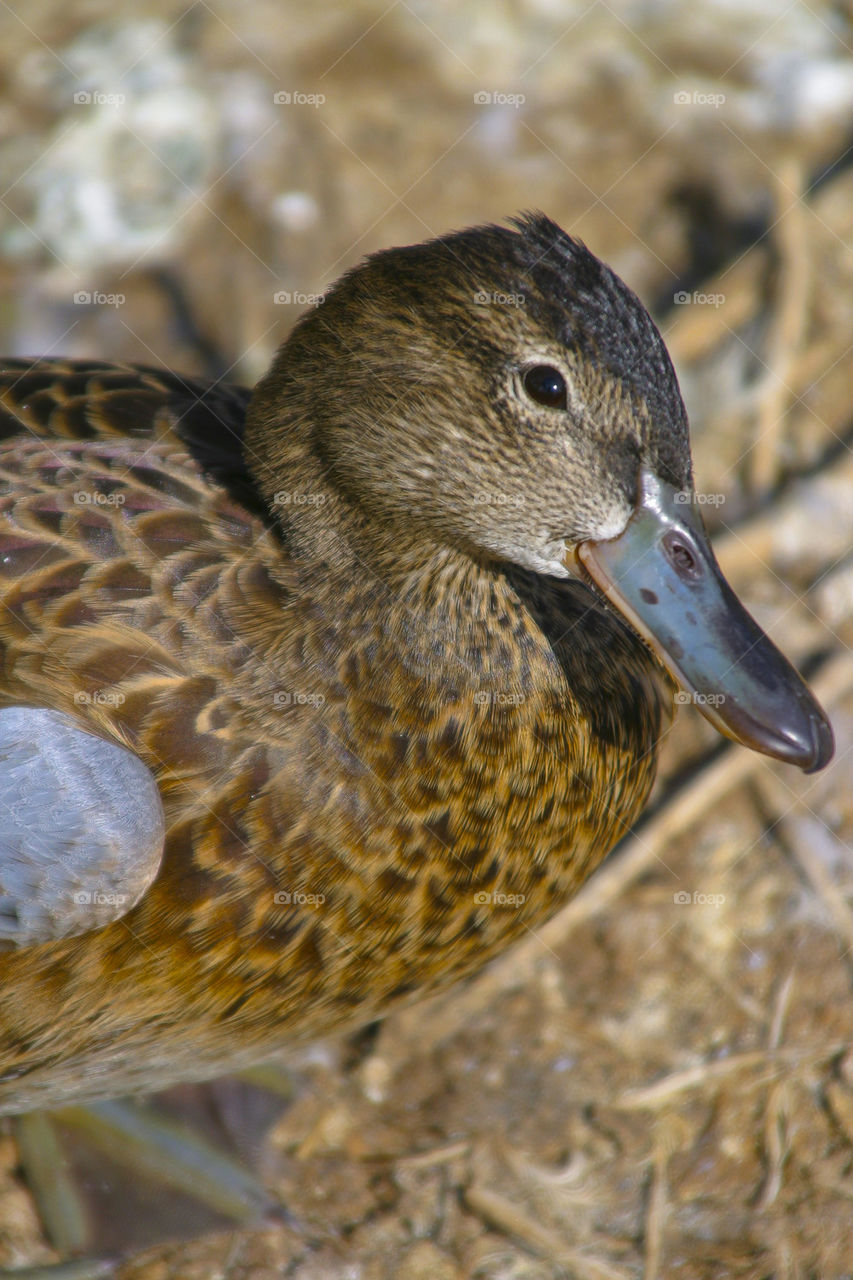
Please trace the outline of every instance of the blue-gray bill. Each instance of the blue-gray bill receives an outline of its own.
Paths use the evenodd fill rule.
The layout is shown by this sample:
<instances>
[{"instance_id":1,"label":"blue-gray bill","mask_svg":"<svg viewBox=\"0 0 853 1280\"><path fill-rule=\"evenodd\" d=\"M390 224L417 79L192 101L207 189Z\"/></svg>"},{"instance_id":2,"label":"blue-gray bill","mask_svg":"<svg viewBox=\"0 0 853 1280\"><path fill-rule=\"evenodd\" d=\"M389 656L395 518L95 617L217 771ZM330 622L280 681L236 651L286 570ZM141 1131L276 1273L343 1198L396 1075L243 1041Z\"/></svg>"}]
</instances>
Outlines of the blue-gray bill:
<instances>
[{"instance_id":1,"label":"blue-gray bill","mask_svg":"<svg viewBox=\"0 0 853 1280\"><path fill-rule=\"evenodd\" d=\"M641 635L708 720L724 735L753 749L811 772L826 766L834 752L834 739L828 717L798 674L746 610L720 572L691 491L679 492L646 470L642 473L639 503L623 532L612 540L580 543L576 556L598 590Z\"/></svg>"}]
</instances>

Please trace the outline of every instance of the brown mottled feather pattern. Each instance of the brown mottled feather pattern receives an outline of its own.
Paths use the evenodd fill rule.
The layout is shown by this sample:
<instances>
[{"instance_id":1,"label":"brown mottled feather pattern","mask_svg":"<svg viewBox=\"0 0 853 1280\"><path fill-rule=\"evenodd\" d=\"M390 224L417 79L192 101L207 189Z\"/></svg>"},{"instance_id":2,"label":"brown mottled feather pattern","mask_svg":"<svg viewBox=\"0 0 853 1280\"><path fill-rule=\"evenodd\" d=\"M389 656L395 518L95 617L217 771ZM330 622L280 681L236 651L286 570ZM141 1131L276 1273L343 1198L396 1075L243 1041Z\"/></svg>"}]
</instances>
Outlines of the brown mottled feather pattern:
<instances>
[{"instance_id":1,"label":"brown mottled feather pattern","mask_svg":"<svg viewBox=\"0 0 853 1280\"><path fill-rule=\"evenodd\" d=\"M656 661L623 625L593 604L586 590L418 542L424 562L419 573L384 579L379 553L371 561L325 555L337 534L289 505L268 517L252 481L198 457L197 440L242 437L245 394L204 388L152 370L45 361L8 363L0 386L0 703L51 707L132 748L158 777L169 828L163 868L152 888L126 917L91 934L0 957L0 1109L15 1110L215 1074L270 1055L282 1046L376 1014L411 992L433 989L475 969L562 904L632 821L652 785L657 740L670 709ZM276 484L306 483L305 457L290 438L291 471L279 459ZM518 907L482 903L478 894L524 895ZM316 537L319 557L310 563L298 553L308 537ZM318 895L317 905L276 900L281 893ZM329 489L324 521L337 517ZM400 544L398 564L418 549Z\"/></svg>"}]
</instances>

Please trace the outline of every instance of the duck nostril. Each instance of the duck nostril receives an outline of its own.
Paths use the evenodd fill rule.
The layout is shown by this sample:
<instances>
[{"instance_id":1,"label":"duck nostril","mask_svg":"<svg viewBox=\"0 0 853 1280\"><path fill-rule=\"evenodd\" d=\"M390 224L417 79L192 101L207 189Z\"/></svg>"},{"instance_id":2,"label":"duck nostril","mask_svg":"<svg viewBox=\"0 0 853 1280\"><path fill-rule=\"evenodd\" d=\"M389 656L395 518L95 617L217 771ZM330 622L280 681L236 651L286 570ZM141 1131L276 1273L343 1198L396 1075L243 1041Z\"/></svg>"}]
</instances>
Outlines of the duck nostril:
<instances>
[{"instance_id":1,"label":"duck nostril","mask_svg":"<svg viewBox=\"0 0 853 1280\"><path fill-rule=\"evenodd\" d=\"M694 550L682 535L669 531L662 540L662 545L666 555L673 567L683 579L699 580L702 576L702 567L701 562Z\"/></svg>"}]
</instances>

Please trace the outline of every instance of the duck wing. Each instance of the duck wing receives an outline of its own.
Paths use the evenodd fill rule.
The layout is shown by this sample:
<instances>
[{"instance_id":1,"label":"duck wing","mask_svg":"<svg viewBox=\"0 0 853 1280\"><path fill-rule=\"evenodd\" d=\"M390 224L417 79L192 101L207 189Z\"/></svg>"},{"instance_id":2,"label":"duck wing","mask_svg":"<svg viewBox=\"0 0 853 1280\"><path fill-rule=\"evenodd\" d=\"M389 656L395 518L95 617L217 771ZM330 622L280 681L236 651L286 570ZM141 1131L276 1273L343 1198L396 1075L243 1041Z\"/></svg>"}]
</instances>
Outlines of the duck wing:
<instances>
[{"instance_id":1,"label":"duck wing","mask_svg":"<svg viewBox=\"0 0 853 1280\"><path fill-rule=\"evenodd\" d=\"M85 441L133 437L141 440L180 441L207 475L222 485L234 499L256 514L266 517L263 506L245 466L242 449L246 411L251 391L241 386L189 378L167 370L137 364L115 364L89 360L25 359L0 360L0 441L19 434L44 439Z\"/></svg>"},{"instance_id":2,"label":"duck wing","mask_svg":"<svg viewBox=\"0 0 853 1280\"><path fill-rule=\"evenodd\" d=\"M0 709L0 947L28 946L84 933L122 917L142 897L157 874L164 848L165 828L163 809L157 784L149 768L130 750L84 730L69 715L45 709L13 706Z\"/></svg>"},{"instance_id":3,"label":"duck wing","mask_svg":"<svg viewBox=\"0 0 853 1280\"><path fill-rule=\"evenodd\" d=\"M247 652L229 618L248 596L270 593L270 613L277 613L282 594L263 573L267 560L280 559L241 458L247 390L184 379L167 371L64 360L0 361L0 947L32 945L97 929L128 912L156 878L163 846L163 807L168 829L184 832L212 808L205 789L240 771L244 751L256 748L257 734L245 742L232 689L234 674ZM77 505L77 489L108 498L117 489L123 505Z\"/></svg>"}]
</instances>

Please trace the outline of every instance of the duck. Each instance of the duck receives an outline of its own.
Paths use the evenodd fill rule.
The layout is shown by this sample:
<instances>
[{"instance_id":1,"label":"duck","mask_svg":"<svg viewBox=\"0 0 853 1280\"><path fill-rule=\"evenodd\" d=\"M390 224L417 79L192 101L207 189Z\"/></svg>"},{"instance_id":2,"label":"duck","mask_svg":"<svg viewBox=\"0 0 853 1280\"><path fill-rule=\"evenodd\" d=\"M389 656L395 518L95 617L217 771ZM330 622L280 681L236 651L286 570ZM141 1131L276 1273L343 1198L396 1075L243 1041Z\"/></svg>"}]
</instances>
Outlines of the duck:
<instances>
[{"instance_id":1,"label":"duck","mask_svg":"<svg viewBox=\"0 0 853 1280\"><path fill-rule=\"evenodd\" d=\"M146 366L53 358L3 361L0 377L0 1114L96 1101L234 1072L305 1042L363 1024L473 973L564 905L643 811L680 687L725 737L808 772L825 766L834 751L830 722L800 677L747 612L719 571L694 492L686 411L663 339L637 296L581 242L540 212L375 253L342 277L301 317L253 391Z\"/></svg>"}]
</instances>

